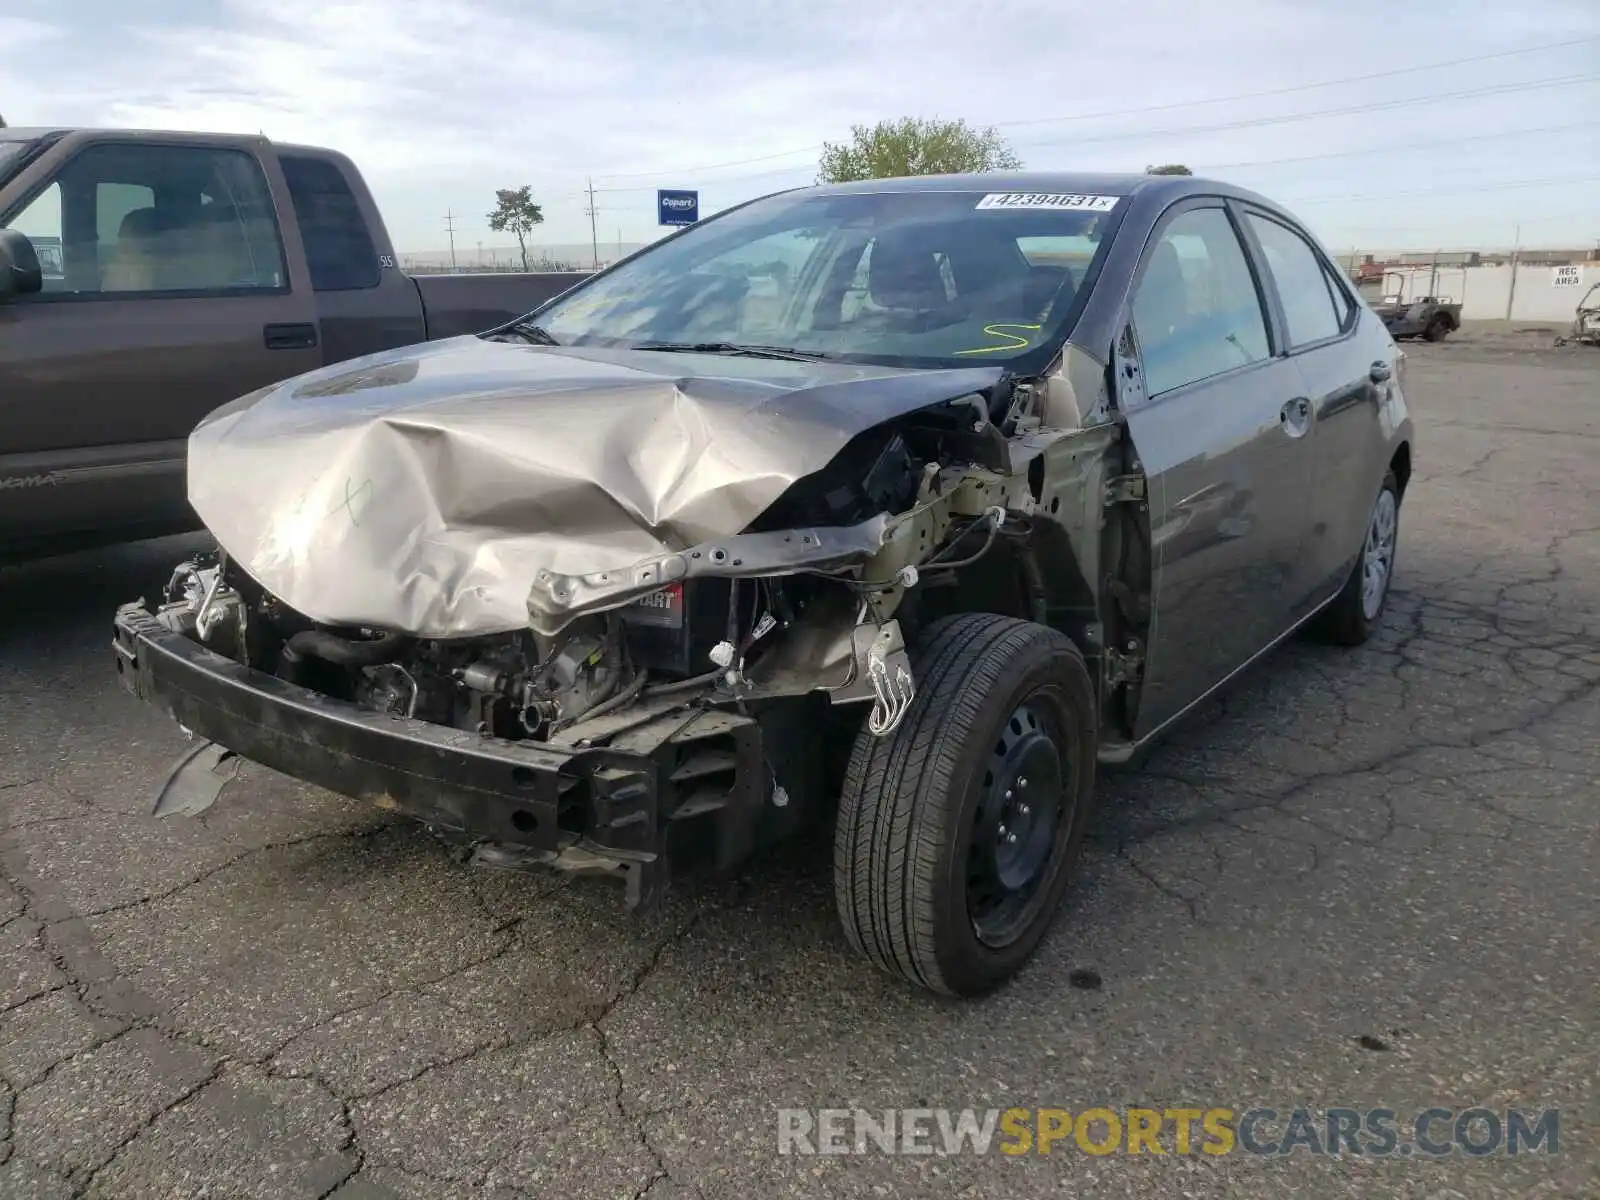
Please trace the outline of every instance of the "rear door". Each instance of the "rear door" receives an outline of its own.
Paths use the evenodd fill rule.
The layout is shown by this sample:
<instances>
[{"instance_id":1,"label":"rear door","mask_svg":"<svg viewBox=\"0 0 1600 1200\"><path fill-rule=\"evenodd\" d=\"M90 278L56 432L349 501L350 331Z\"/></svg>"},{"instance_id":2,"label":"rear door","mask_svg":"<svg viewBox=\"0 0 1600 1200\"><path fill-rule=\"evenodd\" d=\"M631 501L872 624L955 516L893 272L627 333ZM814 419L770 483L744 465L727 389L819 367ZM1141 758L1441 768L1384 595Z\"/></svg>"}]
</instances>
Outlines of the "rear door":
<instances>
[{"instance_id":1,"label":"rear door","mask_svg":"<svg viewBox=\"0 0 1600 1200\"><path fill-rule=\"evenodd\" d=\"M1362 312L1348 286L1310 237L1277 215L1246 206L1244 224L1265 267L1265 280L1277 297L1283 320L1285 346L1312 404L1314 433L1310 440L1316 462L1305 558L1306 576L1296 591L1301 616L1336 592L1349 573L1362 546L1370 510L1387 461L1387 441L1380 417L1381 390L1393 371L1393 342L1373 317L1362 327Z\"/></svg>"},{"instance_id":2,"label":"rear door","mask_svg":"<svg viewBox=\"0 0 1600 1200\"><path fill-rule=\"evenodd\" d=\"M293 224L280 221L273 196L283 185L270 154L256 154L248 141L109 136L68 139L16 181L0 222L36 240L46 272L44 291L0 305L0 529L7 537L34 536L187 523L183 462L187 433L211 409L264 385L314 368L321 363L311 298Z\"/></svg>"},{"instance_id":3,"label":"rear door","mask_svg":"<svg viewBox=\"0 0 1600 1200\"><path fill-rule=\"evenodd\" d=\"M1147 486L1152 544L1153 614L1135 735L1142 737L1169 721L1277 639L1290 625L1289 582L1302 574L1302 536L1308 510L1312 462L1306 437L1310 427L1294 365L1276 354L1268 300L1245 250L1234 218L1220 198L1185 201L1166 212L1146 245L1131 294L1131 320L1138 361L1132 384L1124 371L1121 401Z\"/></svg>"}]
</instances>

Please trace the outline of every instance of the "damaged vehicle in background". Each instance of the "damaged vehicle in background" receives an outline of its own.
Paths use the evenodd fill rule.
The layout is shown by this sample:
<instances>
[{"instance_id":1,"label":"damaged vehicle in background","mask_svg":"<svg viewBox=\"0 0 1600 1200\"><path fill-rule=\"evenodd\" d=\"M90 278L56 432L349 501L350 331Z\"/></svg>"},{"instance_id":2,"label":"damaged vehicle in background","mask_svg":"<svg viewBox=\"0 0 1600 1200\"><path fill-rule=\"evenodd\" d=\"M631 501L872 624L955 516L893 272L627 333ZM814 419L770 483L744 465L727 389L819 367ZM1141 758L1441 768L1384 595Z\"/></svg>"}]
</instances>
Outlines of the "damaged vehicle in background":
<instances>
[{"instance_id":1,"label":"damaged vehicle in background","mask_svg":"<svg viewBox=\"0 0 1600 1200\"><path fill-rule=\"evenodd\" d=\"M1600 299L1596 299L1596 294L1600 292L1600 282L1588 289L1577 304L1573 321L1567 333L1556 338L1555 343L1557 347L1573 344L1600 346Z\"/></svg>"},{"instance_id":2,"label":"damaged vehicle in background","mask_svg":"<svg viewBox=\"0 0 1600 1200\"><path fill-rule=\"evenodd\" d=\"M213 801L242 758L423 821L488 864L616 874L634 907L657 903L674 868L729 868L810 820L833 820L837 908L850 943L880 966L933 991L970 996L998 987L1030 958L1055 916L1081 851L1098 763L1122 761L1212 691L1308 621L1341 643L1361 643L1384 610L1411 453L1400 352L1295 219L1259 195L1194 178L1017 174L889 180L777 193L685 229L500 330L372 356L260 390L214 412L191 436L189 492L219 551L177 567L164 602L126 604L115 616L115 665L125 685L200 739L160 792L157 812L196 812Z\"/></svg>"}]
</instances>

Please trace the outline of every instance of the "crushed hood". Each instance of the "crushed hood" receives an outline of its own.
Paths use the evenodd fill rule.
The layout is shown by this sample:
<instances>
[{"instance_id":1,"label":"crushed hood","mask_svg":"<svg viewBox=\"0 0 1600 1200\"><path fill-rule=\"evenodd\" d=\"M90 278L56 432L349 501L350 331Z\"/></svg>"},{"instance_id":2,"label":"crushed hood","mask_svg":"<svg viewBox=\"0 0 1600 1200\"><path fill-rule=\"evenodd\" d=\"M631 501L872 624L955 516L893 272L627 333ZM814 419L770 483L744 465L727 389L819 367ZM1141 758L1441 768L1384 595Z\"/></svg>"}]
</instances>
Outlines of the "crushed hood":
<instances>
[{"instance_id":1,"label":"crushed hood","mask_svg":"<svg viewBox=\"0 0 1600 1200\"><path fill-rule=\"evenodd\" d=\"M820 469L858 433L896 416L989 387L999 379L999 369L906 370L860 365L518 344L469 336L341 363L264 389L212 412L190 435L188 459L189 501L226 552L264 588L314 621L406 631L430 639L507 632L528 626L530 588L539 576L595 576L741 532L795 481Z\"/></svg>"}]
</instances>

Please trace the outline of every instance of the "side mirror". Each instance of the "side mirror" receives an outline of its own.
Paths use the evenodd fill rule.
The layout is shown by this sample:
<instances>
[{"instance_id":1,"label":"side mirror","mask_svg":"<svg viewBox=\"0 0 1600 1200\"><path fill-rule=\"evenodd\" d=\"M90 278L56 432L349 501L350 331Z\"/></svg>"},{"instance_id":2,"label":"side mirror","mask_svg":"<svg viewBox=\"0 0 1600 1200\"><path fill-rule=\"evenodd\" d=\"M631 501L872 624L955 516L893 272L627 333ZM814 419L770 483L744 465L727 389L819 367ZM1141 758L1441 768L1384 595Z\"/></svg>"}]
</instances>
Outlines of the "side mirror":
<instances>
[{"instance_id":1,"label":"side mirror","mask_svg":"<svg viewBox=\"0 0 1600 1200\"><path fill-rule=\"evenodd\" d=\"M14 296L41 292L43 283L42 272L35 248L26 236L15 230L0 229L0 301Z\"/></svg>"}]
</instances>

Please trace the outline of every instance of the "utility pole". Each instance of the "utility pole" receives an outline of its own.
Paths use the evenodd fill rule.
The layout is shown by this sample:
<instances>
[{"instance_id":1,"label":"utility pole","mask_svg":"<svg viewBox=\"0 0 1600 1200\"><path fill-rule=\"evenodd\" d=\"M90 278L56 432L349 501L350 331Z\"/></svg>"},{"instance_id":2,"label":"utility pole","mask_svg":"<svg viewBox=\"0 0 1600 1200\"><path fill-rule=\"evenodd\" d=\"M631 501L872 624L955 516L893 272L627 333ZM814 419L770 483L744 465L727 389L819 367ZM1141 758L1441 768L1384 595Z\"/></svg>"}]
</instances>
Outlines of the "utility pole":
<instances>
[{"instance_id":1,"label":"utility pole","mask_svg":"<svg viewBox=\"0 0 1600 1200\"><path fill-rule=\"evenodd\" d=\"M447 210L445 221L449 237L450 258L452 271L457 270L457 265L454 238L453 210Z\"/></svg>"},{"instance_id":2,"label":"utility pole","mask_svg":"<svg viewBox=\"0 0 1600 1200\"><path fill-rule=\"evenodd\" d=\"M1512 320L1513 308L1516 288L1520 250L1520 223L1518 223L1514 235L1514 244L1511 257L1511 272L1508 287L1505 315L1507 321Z\"/></svg>"},{"instance_id":3,"label":"utility pole","mask_svg":"<svg viewBox=\"0 0 1600 1200\"><path fill-rule=\"evenodd\" d=\"M593 269L599 270L598 257L597 210L595 199L595 190L592 186L592 178L587 180L588 205L585 211L590 218L591 226L592 251Z\"/></svg>"}]
</instances>

